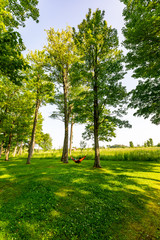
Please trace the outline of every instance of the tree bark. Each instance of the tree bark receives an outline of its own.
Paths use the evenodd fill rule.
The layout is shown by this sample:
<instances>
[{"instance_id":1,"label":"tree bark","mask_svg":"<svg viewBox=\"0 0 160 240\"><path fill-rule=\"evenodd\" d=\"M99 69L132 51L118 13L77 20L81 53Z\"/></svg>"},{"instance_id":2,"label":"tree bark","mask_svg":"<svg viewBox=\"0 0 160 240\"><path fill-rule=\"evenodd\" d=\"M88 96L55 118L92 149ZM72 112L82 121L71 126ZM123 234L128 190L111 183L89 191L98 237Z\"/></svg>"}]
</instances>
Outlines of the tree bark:
<instances>
[{"instance_id":1,"label":"tree bark","mask_svg":"<svg viewBox=\"0 0 160 240\"><path fill-rule=\"evenodd\" d=\"M94 89L95 93L94 104L94 140L95 154L95 158L94 167L99 168L101 168L100 161L100 153L99 148L98 133L99 121L98 106L98 100L96 96L97 87L95 85Z\"/></svg>"},{"instance_id":2,"label":"tree bark","mask_svg":"<svg viewBox=\"0 0 160 240\"><path fill-rule=\"evenodd\" d=\"M64 140L62 151L62 155L61 159L62 163L64 159L64 149L65 141L65 137Z\"/></svg>"},{"instance_id":3,"label":"tree bark","mask_svg":"<svg viewBox=\"0 0 160 240\"><path fill-rule=\"evenodd\" d=\"M1 142L0 151L0 159L2 155L3 146Z\"/></svg>"},{"instance_id":4,"label":"tree bark","mask_svg":"<svg viewBox=\"0 0 160 240\"><path fill-rule=\"evenodd\" d=\"M98 92L97 75L97 56L95 60L94 77L94 140L95 154L95 158L94 167L97 168L101 168L100 162L100 158L99 143L98 137L99 121L99 115L98 96Z\"/></svg>"},{"instance_id":5,"label":"tree bark","mask_svg":"<svg viewBox=\"0 0 160 240\"><path fill-rule=\"evenodd\" d=\"M31 139L29 146L28 156L26 164L30 164L30 161L33 153L35 138L36 128L38 117L38 112L40 105L40 101L41 100L37 99L36 104L35 114L34 119L32 132Z\"/></svg>"},{"instance_id":6,"label":"tree bark","mask_svg":"<svg viewBox=\"0 0 160 240\"><path fill-rule=\"evenodd\" d=\"M18 153L18 154L22 155L22 152L23 142L21 142L20 147Z\"/></svg>"},{"instance_id":7,"label":"tree bark","mask_svg":"<svg viewBox=\"0 0 160 240\"><path fill-rule=\"evenodd\" d=\"M0 157L1 159L3 149L4 141L6 134L5 132L3 135L3 137L4 137L1 143L0 152Z\"/></svg>"},{"instance_id":8,"label":"tree bark","mask_svg":"<svg viewBox=\"0 0 160 240\"><path fill-rule=\"evenodd\" d=\"M17 143L14 149L13 156L14 158L17 152L18 143Z\"/></svg>"},{"instance_id":9,"label":"tree bark","mask_svg":"<svg viewBox=\"0 0 160 240\"><path fill-rule=\"evenodd\" d=\"M12 133L10 133L9 136L9 140L8 145L6 151L5 161L9 161L9 156L11 144L12 138Z\"/></svg>"},{"instance_id":10,"label":"tree bark","mask_svg":"<svg viewBox=\"0 0 160 240\"><path fill-rule=\"evenodd\" d=\"M68 111L68 101L67 96L68 98L67 94L68 96L67 92L68 94L67 78L68 73L66 69L63 73L63 83L64 99L64 111L65 121L64 126L65 124L64 128L65 126L64 140L63 151L61 160L65 163L68 163L68 124L69 120Z\"/></svg>"},{"instance_id":11,"label":"tree bark","mask_svg":"<svg viewBox=\"0 0 160 240\"><path fill-rule=\"evenodd\" d=\"M70 154L71 156L72 145L73 135L73 131L74 119L73 121L74 117L72 116L71 122L71 126L70 139Z\"/></svg>"},{"instance_id":12,"label":"tree bark","mask_svg":"<svg viewBox=\"0 0 160 240\"><path fill-rule=\"evenodd\" d=\"M4 139L1 143L0 150L0 157L1 159L3 149Z\"/></svg>"}]
</instances>

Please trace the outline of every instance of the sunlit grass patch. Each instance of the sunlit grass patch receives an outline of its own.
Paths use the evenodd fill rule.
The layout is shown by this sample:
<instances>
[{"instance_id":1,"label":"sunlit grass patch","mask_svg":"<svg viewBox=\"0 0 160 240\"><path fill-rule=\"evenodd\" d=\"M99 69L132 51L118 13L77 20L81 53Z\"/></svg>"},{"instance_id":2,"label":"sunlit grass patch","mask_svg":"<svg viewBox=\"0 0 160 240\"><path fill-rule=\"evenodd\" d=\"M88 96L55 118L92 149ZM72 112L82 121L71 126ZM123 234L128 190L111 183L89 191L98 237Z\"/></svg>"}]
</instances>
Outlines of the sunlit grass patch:
<instances>
[{"instance_id":1,"label":"sunlit grass patch","mask_svg":"<svg viewBox=\"0 0 160 240\"><path fill-rule=\"evenodd\" d=\"M0 176L1 179L7 178L11 178L11 175L7 174L4 174Z\"/></svg>"},{"instance_id":2,"label":"sunlit grass patch","mask_svg":"<svg viewBox=\"0 0 160 240\"><path fill-rule=\"evenodd\" d=\"M55 196L56 195L60 197L64 197L69 196L69 192L70 193L74 190L70 189L67 189L63 188L61 189L57 192L55 192Z\"/></svg>"},{"instance_id":3,"label":"sunlit grass patch","mask_svg":"<svg viewBox=\"0 0 160 240\"><path fill-rule=\"evenodd\" d=\"M73 179L72 182L75 183L81 184L82 183L87 183L87 180L83 178L75 178L77 179Z\"/></svg>"},{"instance_id":4,"label":"sunlit grass patch","mask_svg":"<svg viewBox=\"0 0 160 240\"><path fill-rule=\"evenodd\" d=\"M79 190L80 193L85 195L92 194L88 191L84 190Z\"/></svg>"}]
</instances>

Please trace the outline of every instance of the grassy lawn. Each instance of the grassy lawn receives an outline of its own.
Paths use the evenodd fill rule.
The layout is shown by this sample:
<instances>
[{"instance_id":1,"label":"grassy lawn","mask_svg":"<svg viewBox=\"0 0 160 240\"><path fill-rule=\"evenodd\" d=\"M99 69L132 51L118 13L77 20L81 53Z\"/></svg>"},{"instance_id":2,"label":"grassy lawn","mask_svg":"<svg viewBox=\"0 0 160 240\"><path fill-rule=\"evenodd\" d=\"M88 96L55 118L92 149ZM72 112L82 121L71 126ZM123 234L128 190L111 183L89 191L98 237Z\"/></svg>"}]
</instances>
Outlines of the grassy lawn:
<instances>
[{"instance_id":1,"label":"grassy lawn","mask_svg":"<svg viewBox=\"0 0 160 240\"><path fill-rule=\"evenodd\" d=\"M0 240L12 240L16 239L21 240L34 240L61 239L74 240L78 239L83 240L101 239L108 240L149 240L160 239L160 164L156 162L118 161L101 161L103 169L93 169L93 160L87 158L79 165L71 161L67 164L60 163L59 155L52 157L36 154L32 160L30 166L25 164L26 158L13 158L8 162L0 161Z\"/></svg>"}]
</instances>

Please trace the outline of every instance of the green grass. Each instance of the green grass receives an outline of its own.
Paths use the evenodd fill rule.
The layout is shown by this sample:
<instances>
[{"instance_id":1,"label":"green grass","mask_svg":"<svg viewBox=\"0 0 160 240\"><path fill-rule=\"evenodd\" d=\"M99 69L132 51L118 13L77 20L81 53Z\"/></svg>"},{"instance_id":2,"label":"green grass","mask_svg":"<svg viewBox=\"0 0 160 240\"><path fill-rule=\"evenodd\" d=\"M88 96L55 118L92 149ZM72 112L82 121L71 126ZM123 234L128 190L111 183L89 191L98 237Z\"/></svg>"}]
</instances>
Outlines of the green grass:
<instances>
[{"instance_id":1,"label":"green grass","mask_svg":"<svg viewBox=\"0 0 160 240\"><path fill-rule=\"evenodd\" d=\"M94 239L109 240L143 240L160 239L160 163L151 161L106 161L102 158L102 169L94 169L92 157L88 158L94 153L89 152L86 159L80 164L75 164L72 160L67 164L60 163L60 152L52 152L54 153L35 154L30 165L26 165L26 157L13 158L8 162L0 161L0 239L3 240L48 240L46 239L61 240L90 240ZM72 154L78 156L81 152Z\"/></svg>"},{"instance_id":2,"label":"green grass","mask_svg":"<svg viewBox=\"0 0 160 240\"><path fill-rule=\"evenodd\" d=\"M140 147L142 148L124 148L106 149L101 149L100 152L101 160L109 160L114 161L112 160L125 161L159 161L160 159L160 148L158 147L152 147L144 148ZM91 149L86 149L88 150L84 150L81 152L80 150L72 153L73 154L76 156L87 155L88 158L90 159L94 159L94 151Z\"/></svg>"}]
</instances>

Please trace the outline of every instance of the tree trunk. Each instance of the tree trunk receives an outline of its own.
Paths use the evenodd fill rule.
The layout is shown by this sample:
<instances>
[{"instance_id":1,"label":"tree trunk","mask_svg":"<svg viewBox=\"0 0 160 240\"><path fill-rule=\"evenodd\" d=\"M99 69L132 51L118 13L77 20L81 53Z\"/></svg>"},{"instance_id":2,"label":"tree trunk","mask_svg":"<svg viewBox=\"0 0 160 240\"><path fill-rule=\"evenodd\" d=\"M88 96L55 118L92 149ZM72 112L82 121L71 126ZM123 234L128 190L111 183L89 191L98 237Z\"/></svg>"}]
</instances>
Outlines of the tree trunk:
<instances>
[{"instance_id":1,"label":"tree trunk","mask_svg":"<svg viewBox=\"0 0 160 240\"><path fill-rule=\"evenodd\" d=\"M30 144L29 146L28 157L26 164L30 164L30 161L33 153L35 138L36 128L38 117L38 112L40 105L40 101L41 100L37 99L36 104L35 115L34 119L32 132Z\"/></svg>"},{"instance_id":2,"label":"tree trunk","mask_svg":"<svg viewBox=\"0 0 160 240\"><path fill-rule=\"evenodd\" d=\"M22 155L22 152L23 142L21 142L20 147L18 153L18 154Z\"/></svg>"},{"instance_id":3,"label":"tree trunk","mask_svg":"<svg viewBox=\"0 0 160 240\"><path fill-rule=\"evenodd\" d=\"M71 122L71 126L70 139L70 156L71 154L72 147L73 133L73 127L74 123L73 118L75 117L72 116Z\"/></svg>"},{"instance_id":4,"label":"tree trunk","mask_svg":"<svg viewBox=\"0 0 160 240\"><path fill-rule=\"evenodd\" d=\"M17 152L17 149L18 145L17 143L14 149L13 156L14 158Z\"/></svg>"},{"instance_id":5,"label":"tree trunk","mask_svg":"<svg viewBox=\"0 0 160 240\"><path fill-rule=\"evenodd\" d=\"M0 157L1 159L3 149L4 139L1 143L0 150Z\"/></svg>"},{"instance_id":6,"label":"tree trunk","mask_svg":"<svg viewBox=\"0 0 160 240\"><path fill-rule=\"evenodd\" d=\"M62 151L63 149L62 154L61 160L63 163L64 159L64 149L65 141L65 137L64 140Z\"/></svg>"},{"instance_id":7,"label":"tree trunk","mask_svg":"<svg viewBox=\"0 0 160 240\"><path fill-rule=\"evenodd\" d=\"M94 167L99 168L101 168L100 161L99 143L98 138L98 131L99 123L98 119L99 121L98 110L98 102L96 98L94 100L94 140L95 154L95 158Z\"/></svg>"},{"instance_id":8,"label":"tree trunk","mask_svg":"<svg viewBox=\"0 0 160 240\"><path fill-rule=\"evenodd\" d=\"M64 108L65 122L65 126L64 141L63 151L61 160L65 163L68 163L68 124L69 120L68 111L67 93L68 91L67 80L67 76L68 74L66 69L63 74L63 82L64 98Z\"/></svg>"},{"instance_id":9,"label":"tree trunk","mask_svg":"<svg viewBox=\"0 0 160 240\"><path fill-rule=\"evenodd\" d=\"M9 140L8 145L6 151L5 161L9 161L9 156L11 144L12 137L12 133L10 133L9 136Z\"/></svg>"},{"instance_id":10,"label":"tree trunk","mask_svg":"<svg viewBox=\"0 0 160 240\"><path fill-rule=\"evenodd\" d=\"M35 148L35 140L34 138L33 149L32 156L34 154Z\"/></svg>"},{"instance_id":11,"label":"tree trunk","mask_svg":"<svg viewBox=\"0 0 160 240\"><path fill-rule=\"evenodd\" d=\"M0 150L0 157L1 159L3 149L4 141L6 133L4 133L3 136L4 137L1 143Z\"/></svg>"},{"instance_id":12,"label":"tree trunk","mask_svg":"<svg viewBox=\"0 0 160 240\"><path fill-rule=\"evenodd\" d=\"M99 121L99 115L98 96L98 92L97 75L97 70L96 68L97 64L97 60L96 58L94 73L94 140L95 154L95 158L94 167L97 168L101 168L100 162L100 158L99 143L98 137Z\"/></svg>"}]
</instances>

